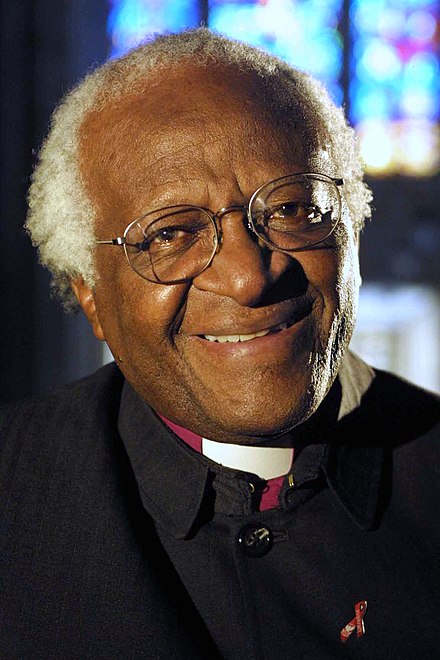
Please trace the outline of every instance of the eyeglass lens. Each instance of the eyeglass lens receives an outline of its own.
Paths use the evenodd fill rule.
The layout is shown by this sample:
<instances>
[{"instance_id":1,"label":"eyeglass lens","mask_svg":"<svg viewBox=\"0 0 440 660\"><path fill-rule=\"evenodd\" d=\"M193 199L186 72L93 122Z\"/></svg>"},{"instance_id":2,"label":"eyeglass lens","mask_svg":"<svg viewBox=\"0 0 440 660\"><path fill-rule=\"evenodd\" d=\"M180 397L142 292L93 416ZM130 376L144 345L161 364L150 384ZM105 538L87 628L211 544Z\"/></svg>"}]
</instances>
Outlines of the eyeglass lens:
<instances>
[{"instance_id":1,"label":"eyeglass lens","mask_svg":"<svg viewBox=\"0 0 440 660\"><path fill-rule=\"evenodd\" d=\"M189 206L174 206L149 213L133 223L126 232L126 253L132 267L143 277L165 283L187 280L202 272L213 257L217 246L217 234L212 214L201 208ZM330 235L339 219L340 211L339 191L331 179L313 178L309 176L286 177L267 184L258 190L251 199L250 210L254 231L268 244L281 250L292 251L318 244Z\"/></svg>"},{"instance_id":2,"label":"eyeglass lens","mask_svg":"<svg viewBox=\"0 0 440 660\"><path fill-rule=\"evenodd\" d=\"M126 250L131 266L142 276L162 282L170 282L188 279L203 271L215 251L217 243L215 224L210 215L203 209L182 206L164 209L151 213L135 222L126 233Z\"/></svg>"},{"instance_id":3,"label":"eyeglass lens","mask_svg":"<svg viewBox=\"0 0 440 660\"><path fill-rule=\"evenodd\" d=\"M338 189L332 180L303 177L301 178L284 178L263 186L251 200L251 211L254 228L258 235L269 244L281 250L292 251L318 244L327 238L331 233L339 218L340 203Z\"/></svg>"}]
</instances>

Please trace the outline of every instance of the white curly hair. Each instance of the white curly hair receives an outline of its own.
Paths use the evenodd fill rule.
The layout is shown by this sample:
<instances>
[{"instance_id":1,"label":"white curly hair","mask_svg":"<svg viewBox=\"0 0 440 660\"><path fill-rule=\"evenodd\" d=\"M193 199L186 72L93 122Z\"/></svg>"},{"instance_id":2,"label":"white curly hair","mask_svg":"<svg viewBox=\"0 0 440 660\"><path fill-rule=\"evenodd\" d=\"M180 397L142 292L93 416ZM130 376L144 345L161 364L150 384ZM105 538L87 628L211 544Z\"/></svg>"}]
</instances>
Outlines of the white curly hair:
<instances>
[{"instance_id":1,"label":"white curly hair","mask_svg":"<svg viewBox=\"0 0 440 660\"><path fill-rule=\"evenodd\" d=\"M41 263L52 272L52 288L60 297L66 310L73 310L78 306L69 282L80 276L93 288L97 279L94 266L95 232L95 211L81 176L79 164L79 135L81 126L88 114L135 91L148 89L149 78L162 67L177 66L190 58L199 65L234 66L240 70L258 75L272 90L288 112L294 108L300 111L301 120L309 124L320 137L319 142L325 144L330 158L339 176L345 178L344 195L355 229L360 231L366 218L370 216L371 193L363 180L363 171L354 130L348 126L342 110L334 105L323 86L307 74L296 70L277 58L246 44L228 39L205 28L198 28L179 33L158 36L117 59L110 60L85 77L78 85L65 96L53 114L49 133L41 148L29 191L29 208L26 226L34 245L38 247Z\"/></svg>"}]
</instances>

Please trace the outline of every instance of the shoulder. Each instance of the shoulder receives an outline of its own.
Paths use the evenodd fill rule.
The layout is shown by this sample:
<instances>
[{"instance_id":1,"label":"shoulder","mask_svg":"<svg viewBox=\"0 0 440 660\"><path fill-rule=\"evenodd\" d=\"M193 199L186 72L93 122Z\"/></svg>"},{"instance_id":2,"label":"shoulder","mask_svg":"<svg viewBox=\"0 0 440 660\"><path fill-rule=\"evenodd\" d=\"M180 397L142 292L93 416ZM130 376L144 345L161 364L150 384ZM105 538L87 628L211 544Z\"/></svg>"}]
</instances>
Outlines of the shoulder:
<instances>
[{"instance_id":1,"label":"shoulder","mask_svg":"<svg viewBox=\"0 0 440 660\"><path fill-rule=\"evenodd\" d=\"M361 379L369 384L361 390L357 406L338 422L331 442L337 447L330 455L339 461L341 456L355 456L349 472L345 471L345 478L349 483L354 480L357 487L376 488L379 483L380 515L387 509L388 524L407 525L416 538L416 529L430 530L429 538L440 538L440 529L436 523L434 531L432 518L438 519L438 507L440 500L440 397L391 373L369 367L355 356L350 356L351 379L344 382L356 388L356 379Z\"/></svg>"},{"instance_id":2,"label":"shoulder","mask_svg":"<svg viewBox=\"0 0 440 660\"><path fill-rule=\"evenodd\" d=\"M369 367L356 356L350 354L350 366L351 380L347 381L352 387L356 389L356 378L361 378L369 384L362 390L358 400L358 405L338 422L335 443L350 446L383 449L390 465L392 464L394 475L409 476L418 481L420 488L439 488L440 481L440 396L386 371Z\"/></svg>"},{"instance_id":3,"label":"shoulder","mask_svg":"<svg viewBox=\"0 0 440 660\"><path fill-rule=\"evenodd\" d=\"M377 443L383 442L388 446L400 446L427 435L438 438L440 427L440 396L391 373L378 369L369 367L355 355L350 354L350 366L351 386L355 382L356 374L361 374L365 383L365 375L368 369L368 386L363 389L356 408L346 417L345 423L352 427L354 422L368 434L370 442L373 434Z\"/></svg>"},{"instance_id":4,"label":"shoulder","mask_svg":"<svg viewBox=\"0 0 440 660\"><path fill-rule=\"evenodd\" d=\"M0 434L0 525L2 531L2 551L12 563L26 561L25 552L36 551L42 538L45 546L55 548L62 554L64 546L81 547L82 537L89 538L97 524L115 524L124 527L122 511L127 501L134 502L137 496L130 466L117 427L123 378L116 365L108 365L87 377L46 394L13 404L1 411Z\"/></svg>"},{"instance_id":5,"label":"shoulder","mask_svg":"<svg viewBox=\"0 0 440 660\"><path fill-rule=\"evenodd\" d=\"M383 467L383 496L389 499L388 524L405 528L413 543L430 546L429 552L440 543L439 511L440 495L440 396L386 372L377 370L372 393L375 409L380 411L380 416L374 415L373 438L386 449Z\"/></svg>"},{"instance_id":6,"label":"shoulder","mask_svg":"<svg viewBox=\"0 0 440 660\"><path fill-rule=\"evenodd\" d=\"M87 463L92 452L100 454L103 462L117 433L117 420L123 380L123 376L115 364L109 364L91 375L47 393L0 407L0 491L22 480L24 485L33 483L37 485L62 462L67 472L75 470L75 466Z\"/></svg>"},{"instance_id":7,"label":"shoulder","mask_svg":"<svg viewBox=\"0 0 440 660\"><path fill-rule=\"evenodd\" d=\"M41 429L47 432L51 425L57 425L68 419L73 420L77 417L84 421L93 419L101 408L113 402L120 397L123 381L123 377L115 363L110 363L90 375L46 393L0 406L0 437L15 431L29 433Z\"/></svg>"},{"instance_id":8,"label":"shoulder","mask_svg":"<svg viewBox=\"0 0 440 660\"><path fill-rule=\"evenodd\" d=\"M389 434L389 439L395 446L401 446L426 436L435 439L439 439L440 425L440 396L424 389L392 374L379 370L375 370L375 377L371 387L371 393L366 397L365 406L373 404L377 422L384 431Z\"/></svg>"},{"instance_id":9,"label":"shoulder","mask_svg":"<svg viewBox=\"0 0 440 660\"><path fill-rule=\"evenodd\" d=\"M364 394L359 406L347 420L346 438L351 431L351 438L363 438L359 444L384 448L388 467L393 475L394 491L400 494L401 498L407 500L409 495L413 502L425 501L427 509L438 506L440 479L440 396L391 373L377 369L372 369L373 377L369 387Z\"/></svg>"}]
</instances>

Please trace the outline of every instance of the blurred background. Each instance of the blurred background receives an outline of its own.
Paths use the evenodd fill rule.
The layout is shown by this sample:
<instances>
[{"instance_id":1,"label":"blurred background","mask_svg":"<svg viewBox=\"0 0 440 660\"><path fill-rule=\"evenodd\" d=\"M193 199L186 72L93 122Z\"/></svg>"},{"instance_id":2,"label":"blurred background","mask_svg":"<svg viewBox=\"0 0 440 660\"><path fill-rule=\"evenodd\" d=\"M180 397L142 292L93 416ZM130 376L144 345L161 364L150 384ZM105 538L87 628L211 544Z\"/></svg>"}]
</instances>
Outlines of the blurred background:
<instances>
[{"instance_id":1,"label":"blurred background","mask_svg":"<svg viewBox=\"0 0 440 660\"><path fill-rule=\"evenodd\" d=\"M50 114L62 95L91 68L135 45L150 34L205 24L227 35L254 44L317 76L326 84L336 102L344 106L347 117L358 132L369 184L375 195L373 220L367 225L362 238L361 263L363 278L359 317L352 347L373 365L393 371L432 390L440 390L440 1L412 0L1 0L0 43L1 52L0 269L1 305L0 400L6 401L43 391L93 371L111 357L105 347L94 339L82 314L66 315L57 301L50 299L49 275L38 265L35 251L23 231L26 209L26 195L35 154L49 126Z\"/></svg>"}]
</instances>

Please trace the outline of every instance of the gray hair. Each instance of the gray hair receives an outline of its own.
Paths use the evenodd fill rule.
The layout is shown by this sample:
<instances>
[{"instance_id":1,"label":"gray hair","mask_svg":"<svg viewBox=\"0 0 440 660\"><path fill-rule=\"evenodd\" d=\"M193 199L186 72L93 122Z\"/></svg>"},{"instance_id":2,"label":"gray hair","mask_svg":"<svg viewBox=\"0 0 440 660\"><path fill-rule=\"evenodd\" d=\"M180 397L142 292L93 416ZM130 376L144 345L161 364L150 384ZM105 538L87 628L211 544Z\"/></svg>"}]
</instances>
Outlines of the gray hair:
<instances>
[{"instance_id":1,"label":"gray hair","mask_svg":"<svg viewBox=\"0 0 440 660\"><path fill-rule=\"evenodd\" d=\"M49 133L41 149L29 192L29 208L26 226L34 245L38 247L41 263L52 272L52 288L60 297L67 311L77 308L77 303L70 285L72 279L80 277L92 287L97 283L94 262L95 235L94 228L96 213L81 176L79 164L79 131L87 115L122 97L147 86L149 77L163 67L176 66L189 58L201 66L210 64L234 66L243 71L257 74L264 80L274 81L281 95L296 106L300 106L304 120L312 122L325 139L330 159L339 175L345 179L344 191L348 207L355 229L360 231L366 217L370 216L371 192L363 181L363 172L354 131L348 126L342 110L334 105L323 86L308 75L289 66L279 59L246 44L230 40L204 27L175 34L160 36L134 49L119 59L110 60L85 77L74 89L67 94L53 114Z\"/></svg>"}]
</instances>

